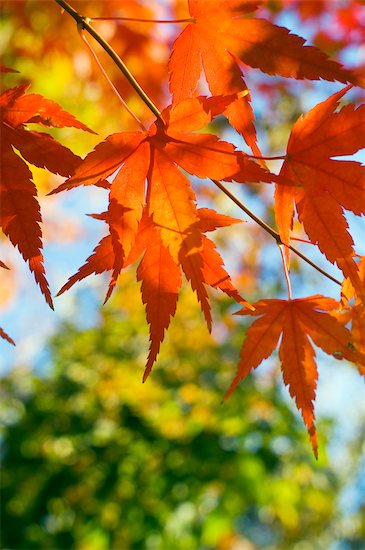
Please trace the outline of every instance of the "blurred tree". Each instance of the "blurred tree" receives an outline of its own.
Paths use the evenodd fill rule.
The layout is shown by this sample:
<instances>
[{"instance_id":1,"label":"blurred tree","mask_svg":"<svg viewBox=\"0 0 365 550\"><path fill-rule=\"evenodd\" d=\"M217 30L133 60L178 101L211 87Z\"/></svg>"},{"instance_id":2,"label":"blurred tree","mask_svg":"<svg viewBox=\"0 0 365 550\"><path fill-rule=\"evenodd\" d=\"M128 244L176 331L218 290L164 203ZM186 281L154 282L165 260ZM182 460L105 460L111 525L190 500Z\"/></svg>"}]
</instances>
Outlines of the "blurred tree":
<instances>
[{"instance_id":1,"label":"blurred tree","mask_svg":"<svg viewBox=\"0 0 365 550\"><path fill-rule=\"evenodd\" d=\"M230 379L234 361L236 332L229 344L220 345L211 339L199 320L195 298L190 291L183 294L180 306L189 314L175 319L161 356L160 366L144 386L137 371L142 375L147 335L143 331L143 313L133 293L139 290L126 277L123 290L113 302L114 309L104 311L98 327L82 330L70 324L64 326L50 344L53 367L44 379L23 368L15 370L3 379L3 429L2 548L17 549L97 550L152 549L292 549L299 540L304 548L328 549L334 536L338 536L338 497L342 482L323 456L316 467L297 413L293 412L270 377L258 378L259 389L252 376L222 407L220 401ZM220 316L225 314L226 304L222 302Z\"/></svg>"}]
</instances>

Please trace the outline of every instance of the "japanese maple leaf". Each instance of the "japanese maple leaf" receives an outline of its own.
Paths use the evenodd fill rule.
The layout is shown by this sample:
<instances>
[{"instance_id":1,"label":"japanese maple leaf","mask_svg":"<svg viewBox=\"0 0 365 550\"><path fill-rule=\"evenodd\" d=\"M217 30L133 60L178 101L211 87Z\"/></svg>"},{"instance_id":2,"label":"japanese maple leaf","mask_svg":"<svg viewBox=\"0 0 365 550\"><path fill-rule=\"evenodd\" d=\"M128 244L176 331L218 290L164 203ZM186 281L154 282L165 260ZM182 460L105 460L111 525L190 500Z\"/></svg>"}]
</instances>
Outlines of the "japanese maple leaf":
<instances>
[{"instance_id":1,"label":"japanese maple leaf","mask_svg":"<svg viewBox=\"0 0 365 550\"><path fill-rule=\"evenodd\" d=\"M218 288L238 302L252 309L251 305L242 298L234 286L221 258L212 241L202 234L202 247L183 255L176 261L163 241L160 233L146 207L139 223L134 244L126 258L113 241L112 233L102 238L93 253L75 275L73 275L61 289L58 295L62 294L78 281L94 273L101 273L107 271L114 271L117 264L119 270L135 262L143 255L137 270L137 278L141 283L142 300L145 305L147 321L150 327L150 348L143 380L147 378L157 357L165 333L175 312L178 299L178 292L182 284L182 273L184 273L196 293L209 328L211 327L211 318L207 287ZM196 210L204 232L242 221L218 213L205 208ZM108 213L99 217L108 222ZM115 280L112 276L111 284L114 288ZM111 295L108 289L107 298Z\"/></svg>"},{"instance_id":2,"label":"japanese maple leaf","mask_svg":"<svg viewBox=\"0 0 365 550\"><path fill-rule=\"evenodd\" d=\"M117 172L110 187L109 220L114 247L120 245L122 252L119 256L120 263L128 255L133 245L145 203L165 247L167 247L175 262L179 262L180 255L187 256L202 247L201 230L196 209L196 199L188 178L179 170L178 166L187 172L200 178L242 182L251 181L271 182L274 177L243 153L235 150L234 146L211 134L191 133L202 128L226 107L237 95L226 98L192 98L167 108L148 131L124 132L111 135L86 157L73 176L53 192L56 192L82 185L98 184L106 178ZM116 263L114 277L118 275L118 267ZM145 185L147 179L147 191Z\"/></svg>"},{"instance_id":3,"label":"japanese maple leaf","mask_svg":"<svg viewBox=\"0 0 365 550\"><path fill-rule=\"evenodd\" d=\"M78 280L93 272L112 271L111 280L106 298L108 299L116 283L121 270L144 254L137 271L150 329L151 346L145 376L149 373L156 358L165 332L175 311L177 298L183 272L196 293L209 329L212 324L207 286L218 288L240 302L248 304L239 295L223 266L223 262L213 243L205 237L204 232L232 221L206 210L200 213L197 208L195 195L188 179L179 167L198 177L242 182L249 181L271 182L274 177L243 153L235 150L234 146L211 134L191 133L202 128L226 107L237 95L227 97L191 98L167 108L148 131L126 132L111 135L86 157L73 176L55 190L56 192L82 185L97 185L113 174L114 178L110 185L109 206L104 218L109 223L110 235L101 241L85 264L59 292L63 292Z\"/></svg>"},{"instance_id":4,"label":"japanese maple leaf","mask_svg":"<svg viewBox=\"0 0 365 550\"><path fill-rule=\"evenodd\" d=\"M68 176L72 174L80 162L80 158L47 134L29 130L24 124L29 123L37 123L42 125L59 127L70 126L90 131L85 125L78 121L70 114L62 110L59 105L37 94L24 94L30 85L26 84L5 91L0 97L1 117L1 174L0 178L1 192L1 224L3 231L9 238L13 245L17 247L33 273L48 304L52 307L52 300L45 274L43 262L41 234L41 216L36 187L32 179L32 173L23 159L37 167L46 168L54 173Z\"/></svg>"},{"instance_id":5,"label":"japanese maple leaf","mask_svg":"<svg viewBox=\"0 0 365 550\"><path fill-rule=\"evenodd\" d=\"M324 351L337 359L345 359L365 366L365 355L356 350L350 332L330 313L340 307L339 303L332 299L317 295L306 298L291 300L267 299L254 303L255 311L242 310L239 314L259 317L246 331L246 337L241 352L237 373L226 395L228 397L242 380L276 349L280 338L279 355L284 382L289 388L290 395L293 397L307 427L315 456L317 456L317 442L315 424L314 405L318 374L312 342Z\"/></svg>"},{"instance_id":6,"label":"japanese maple leaf","mask_svg":"<svg viewBox=\"0 0 365 550\"><path fill-rule=\"evenodd\" d=\"M359 295L364 296L363 282L359 279L358 266L354 259L353 242L343 210L348 210L358 215L365 214L365 167L356 161L336 160L331 157L350 155L365 147L365 105L360 105L357 109L351 103L335 113L339 101L350 87L346 87L316 106L305 115L298 119L293 128L289 139L285 161L280 172L275 194L275 213L280 235L284 243L289 243L295 204L299 219L311 241L318 246L330 262L335 263L352 282Z\"/></svg>"},{"instance_id":7,"label":"japanese maple leaf","mask_svg":"<svg viewBox=\"0 0 365 550\"><path fill-rule=\"evenodd\" d=\"M257 9L258 2L244 2L236 0L227 0L220 2L214 2L210 0L188 0L191 21L174 42L169 64L170 73L170 89L176 102L195 95L198 82L203 70L210 90L213 95L234 93L247 89L238 63L242 62L271 75L278 75L300 79L323 79L331 81L355 82L355 76L314 47L304 45L304 39L290 33L288 29L277 26L264 19L249 17L241 17ZM254 117L249 101L249 96L239 98L227 106L225 112L230 122L244 137L249 146L258 154L255 131L253 123Z\"/></svg>"}]
</instances>

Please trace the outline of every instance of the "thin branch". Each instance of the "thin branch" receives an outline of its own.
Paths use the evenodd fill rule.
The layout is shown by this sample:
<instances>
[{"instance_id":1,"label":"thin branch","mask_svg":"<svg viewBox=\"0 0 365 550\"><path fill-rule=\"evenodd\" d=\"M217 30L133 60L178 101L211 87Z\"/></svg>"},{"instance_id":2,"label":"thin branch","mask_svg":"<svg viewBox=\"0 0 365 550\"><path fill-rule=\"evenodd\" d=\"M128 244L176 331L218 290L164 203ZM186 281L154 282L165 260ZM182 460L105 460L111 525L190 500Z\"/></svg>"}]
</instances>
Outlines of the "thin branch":
<instances>
[{"instance_id":1,"label":"thin branch","mask_svg":"<svg viewBox=\"0 0 365 550\"><path fill-rule=\"evenodd\" d=\"M212 182L242 210L252 219L267 232L275 239L278 245L283 244L280 237L279 233L278 233L261 219L257 216L247 207L234 195L219 181L213 179Z\"/></svg>"},{"instance_id":2,"label":"thin branch","mask_svg":"<svg viewBox=\"0 0 365 550\"><path fill-rule=\"evenodd\" d=\"M103 67L97 56L97 55L85 36L83 29L80 29L79 32L80 35L85 44L94 58L100 70L117 97L120 102L124 108L131 116L137 123L143 131L146 131L146 128L140 120L133 112L128 106L110 79Z\"/></svg>"},{"instance_id":3,"label":"thin branch","mask_svg":"<svg viewBox=\"0 0 365 550\"><path fill-rule=\"evenodd\" d=\"M259 156L247 154L248 157L253 159L262 160L284 160L288 157L286 155L274 156Z\"/></svg>"},{"instance_id":4,"label":"thin branch","mask_svg":"<svg viewBox=\"0 0 365 550\"><path fill-rule=\"evenodd\" d=\"M92 21L103 20L115 20L136 22L155 23L169 24L182 23L190 23L194 22L194 18L192 18L169 20L144 19L137 18L127 17L94 17L92 18L88 18Z\"/></svg>"},{"instance_id":5,"label":"thin branch","mask_svg":"<svg viewBox=\"0 0 365 550\"><path fill-rule=\"evenodd\" d=\"M314 268L323 275L334 282L340 286L343 284L337 279L325 271L303 254L297 249L291 245L287 245L283 243L281 239L280 234L267 224L263 220L257 216L236 197L220 182L217 180L212 180L215 185L227 196L243 211L260 226L268 233L274 238L278 245L282 245L286 246L293 252L303 260Z\"/></svg>"},{"instance_id":6,"label":"thin branch","mask_svg":"<svg viewBox=\"0 0 365 550\"><path fill-rule=\"evenodd\" d=\"M314 245L314 243L313 243L307 239L303 239L298 237L291 237L291 240L293 240L307 244Z\"/></svg>"},{"instance_id":7,"label":"thin branch","mask_svg":"<svg viewBox=\"0 0 365 550\"><path fill-rule=\"evenodd\" d=\"M122 60L114 50L88 22L90 19L82 16L76 11L64 0L55 0L57 4L59 4L76 22L78 27L86 30L100 45L108 54L140 97L158 119L161 114L157 107L143 90L129 70Z\"/></svg>"}]
</instances>

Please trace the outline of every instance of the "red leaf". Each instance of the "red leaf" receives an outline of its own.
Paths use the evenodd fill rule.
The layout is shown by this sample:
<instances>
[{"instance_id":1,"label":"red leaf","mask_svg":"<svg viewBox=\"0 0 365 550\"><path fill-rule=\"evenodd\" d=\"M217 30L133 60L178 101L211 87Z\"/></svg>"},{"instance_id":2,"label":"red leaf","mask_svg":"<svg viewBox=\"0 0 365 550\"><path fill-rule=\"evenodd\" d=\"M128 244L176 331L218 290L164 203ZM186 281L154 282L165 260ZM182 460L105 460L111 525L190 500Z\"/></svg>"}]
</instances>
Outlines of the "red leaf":
<instances>
[{"instance_id":1,"label":"red leaf","mask_svg":"<svg viewBox=\"0 0 365 550\"><path fill-rule=\"evenodd\" d=\"M290 33L287 29L274 25L267 20L240 16L254 9L255 3L207 2L203 0L190 0L189 9L192 20L175 41L169 63L170 77L170 87L175 103L196 95L198 81L203 70L211 93L215 95L238 93L248 89L238 65L239 61L273 75L278 74L285 77L317 80L321 78L332 81L351 82L357 83L357 78L351 71L347 71L316 48L312 46L305 46L302 38ZM225 114L231 123L243 136L256 155L260 154L256 141L253 112L249 102L251 98L247 95L230 103L225 110Z\"/></svg>"},{"instance_id":2,"label":"red leaf","mask_svg":"<svg viewBox=\"0 0 365 550\"><path fill-rule=\"evenodd\" d=\"M260 301L254 304L255 312L244 310L240 312L244 315L251 315L259 317L246 332L246 336L242 349L237 373L226 395L227 398L239 383L243 379L265 359L271 355L277 346L280 337L279 355L284 381L301 412L309 433L314 453L317 457L317 444L314 420L314 405L317 376L314 350L310 340L324 351L337 359L345 359L365 366L365 355L357 351L353 344L351 334L331 313L340 305L335 300L321 296L312 296L307 298L288 301L272 299Z\"/></svg>"},{"instance_id":3,"label":"red leaf","mask_svg":"<svg viewBox=\"0 0 365 550\"><path fill-rule=\"evenodd\" d=\"M365 211L365 168L356 162L336 160L331 157L353 154L365 146L365 104L356 109L353 105L346 106L338 112L334 112L341 98L350 87L347 87L316 106L295 123L289 139L286 159L281 169L275 195L275 214L281 237L284 243L289 244L294 212L293 205L295 203L299 217L310 240L320 248L330 262L336 263L346 277L350 277L359 294L365 296L363 285L359 279L358 268L354 258L353 240L349 233L344 209L360 214Z\"/></svg>"},{"instance_id":4,"label":"red leaf","mask_svg":"<svg viewBox=\"0 0 365 550\"><path fill-rule=\"evenodd\" d=\"M10 240L14 246L18 248L23 257L29 264L30 269L34 274L36 280L49 306L53 308L52 300L45 274L43 262L40 224L41 220L40 208L36 198L37 194L36 188L32 180L32 175L29 169L22 159L14 153L10 146L3 145L1 149L1 167L2 165L0 192L1 198L1 226L4 233Z\"/></svg>"},{"instance_id":5,"label":"red leaf","mask_svg":"<svg viewBox=\"0 0 365 550\"><path fill-rule=\"evenodd\" d=\"M49 117L47 125L72 126L88 130L85 126L63 110L55 103L35 94L24 95L29 85L23 85L4 91L0 98L2 122L1 173L0 183L1 191L1 225L4 232L9 238L13 245L17 247L33 273L48 304L53 308L52 300L44 270L42 249L41 217L36 188L32 180L32 175L27 165L14 150L18 150L29 163L39 167L45 167L52 172L70 176L80 161L78 157L47 134L30 131L23 124L36 121L44 123L46 117Z\"/></svg>"},{"instance_id":6,"label":"red leaf","mask_svg":"<svg viewBox=\"0 0 365 550\"><path fill-rule=\"evenodd\" d=\"M72 177L55 190L59 191L82 185L96 185L115 173L110 189L110 200L108 213L98 216L109 223L111 239L101 241L84 265L61 289L60 294L88 274L111 270L112 274L106 300L111 296L121 270L146 252L137 275L143 282L142 295L151 329L151 347L146 369L146 377L156 358L164 333L175 310L178 286L177 281L182 269L197 295L209 329L212 323L207 289L207 285L221 290L241 303L251 307L238 293L223 266L223 261L211 242L203 239L203 232L240 221L207 209L197 211L195 195L188 179L178 168L203 177L241 181L272 181L275 177L228 143L220 141L210 134L190 134L191 130L200 129L208 123L237 96L208 98L201 97L189 99L177 105L169 106L147 132L130 132L114 134L101 143L88 155ZM170 298L156 323L151 311L161 308L160 303L166 293ZM173 299L167 273L163 268L163 260L172 269ZM157 287L157 295L150 295L153 284ZM145 180L148 188L145 194Z\"/></svg>"},{"instance_id":7,"label":"red leaf","mask_svg":"<svg viewBox=\"0 0 365 550\"><path fill-rule=\"evenodd\" d=\"M3 106L4 102L7 104L6 113L4 119L11 127L15 128L25 123L35 123L42 124L49 127L74 127L88 132L95 133L69 113L65 111L56 103L38 94L32 94L24 95L30 84L25 84L12 89L5 92L5 96L0 98L0 105Z\"/></svg>"}]
</instances>

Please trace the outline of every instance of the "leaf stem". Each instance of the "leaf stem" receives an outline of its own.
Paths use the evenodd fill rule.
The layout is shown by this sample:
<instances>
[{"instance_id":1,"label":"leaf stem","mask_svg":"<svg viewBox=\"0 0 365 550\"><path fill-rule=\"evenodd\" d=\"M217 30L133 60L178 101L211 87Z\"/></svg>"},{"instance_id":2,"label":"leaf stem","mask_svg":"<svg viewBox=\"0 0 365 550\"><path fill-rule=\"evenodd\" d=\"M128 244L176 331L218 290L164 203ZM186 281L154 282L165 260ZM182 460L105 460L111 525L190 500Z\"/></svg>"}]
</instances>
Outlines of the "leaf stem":
<instances>
[{"instance_id":1,"label":"leaf stem","mask_svg":"<svg viewBox=\"0 0 365 550\"><path fill-rule=\"evenodd\" d=\"M262 160L284 160L287 158L286 155L274 156L258 156L247 154L248 157L253 159Z\"/></svg>"},{"instance_id":2,"label":"leaf stem","mask_svg":"<svg viewBox=\"0 0 365 550\"><path fill-rule=\"evenodd\" d=\"M284 245L280 244L281 245L278 245L280 251L283 267L285 277L287 285L288 293L288 300L291 301L292 299L292 292L290 279L286 260L284 250Z\"/></svg>"},{"instance_id":3,"label":"leaf stem","mask_svg":"<svg viewBox=\"0 0 365 550\"><path fill-rule=\"evenodd\" d=\"M128 106L112 82L107 74L98 58L96 53L88 41L84 34L83 29L79 28L79 33L82 39L87 47L94 58L100 70L117 97L120 102L124 108L131 116L137 123L143 131L146 131L146 128L140 120Z\"/></svg>"},{"instance_id":4,"label":"leaf stem","mask_svg":"<svg viewBox=\"0 0 365 550\"><path fill-rule=\"evenodd\" d=\"M144 19L140 18L124 17L92 17L94 18L90 18L89 17L90 21L105 20L116 20L136 22L157 23L169 24L176 23L189 23L194 22L194 18L179 19L169 20L147 19L149 18Z\"/></svg>"},{"instance_id":5,"label":"leaf stem","mask_svg":"<svg viewBox=\"0 0 365 550\"><path fill-rule=\"evenodd\" d=\"M293 240L307 244L313 245L313 243L307 239L303 239L298 237L291 237L291 240Z\"/></svg>"},{"instance_id":6,"label":"leaf stem","mask_svg":"<svg viewBox=\"0 0 365 550\"><path fill-rule=\"evenodd\" d=\"M113 49L89 23L90 19L82 16L76 11L64 0L55 0L55 2L61 6L76 22L78 27L84 29L95 39L111 58L137 93L157 118L160 118L160 111L140 86L123 61Z\"/></svg>"},{"instance_id":7,"label":"leaf stem","mask_svg":"<svg viewBox=\"0 0 365 550\"><path fill-rule=\"evenodd\" d=\"M340 286L342 286L341 282L321 268L298 250L294 246L283 243L281 239L280 234L260 218L257 216L226 188L222 183L217 180L212 180L215 185L227 196L243 211L260 226L268 233L274 238L278 245L282 245L286 246L293 252L303 260L323 275L334 282Z\"/></svg>"}]
</instances>

